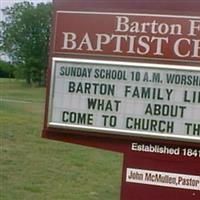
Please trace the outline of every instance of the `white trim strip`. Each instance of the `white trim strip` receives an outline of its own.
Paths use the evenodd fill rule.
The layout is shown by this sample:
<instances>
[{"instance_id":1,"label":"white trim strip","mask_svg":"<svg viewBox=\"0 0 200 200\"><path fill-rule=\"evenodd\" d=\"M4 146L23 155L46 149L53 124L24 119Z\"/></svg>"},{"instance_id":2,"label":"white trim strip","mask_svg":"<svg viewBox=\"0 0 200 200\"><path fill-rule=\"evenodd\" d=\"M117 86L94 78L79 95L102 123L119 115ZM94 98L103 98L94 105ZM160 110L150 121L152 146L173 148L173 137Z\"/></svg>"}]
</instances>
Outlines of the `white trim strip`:
<instances>
[{"instance_id":1,"label":"white trim strip","mask_svg":"<svg viewBox=\"0 0 200 200\"><path fill-rule=\"evenodd\" d=\"M94 12L86 11L88 12L84 11L63 11L59 10L58 12L57 10L57 13L61 13L78 14L83 14L100 15L118 15L135 16L148 16L146 17L150 16L150 17L154 16L159 17L176 18L182 18L186 19L190 18L195 19L200 19L200 16L190 16L180 15L176 15L156 14L139 13L125 13L111 12L113 13L109 12Z\"/></svg>"}]
</instances>

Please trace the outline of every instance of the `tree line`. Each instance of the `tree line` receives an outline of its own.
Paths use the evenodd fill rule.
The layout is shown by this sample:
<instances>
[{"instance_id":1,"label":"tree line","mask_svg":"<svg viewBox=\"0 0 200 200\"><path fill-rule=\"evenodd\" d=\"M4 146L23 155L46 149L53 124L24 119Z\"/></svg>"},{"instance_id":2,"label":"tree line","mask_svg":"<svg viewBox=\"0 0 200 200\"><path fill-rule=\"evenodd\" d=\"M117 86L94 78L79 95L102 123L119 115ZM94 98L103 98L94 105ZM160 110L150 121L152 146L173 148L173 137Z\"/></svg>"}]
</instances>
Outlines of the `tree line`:
<instances>
[{"instance_id":1,"label":"tree line","mask_svg":"<svg viewBox=\"0 0 200 200\"><path fill-rule=\"evenodd\" d=\"M11 77L18 77L22 78L26 80L27 84L36 84L40 86L44 85L45 81L45 75L47 66L48 56L49 38L51 25L52 7L51 3L46 4L42 3L35 5L29 2L25 2L21 3L15 3L12 7L8 7L2 10L6 20L1 21L0 28L0 51L5 53L9 58L9 64L4 61L0 60L0 76L6 76L6 74Z\"/></svg>"}]
</instances>

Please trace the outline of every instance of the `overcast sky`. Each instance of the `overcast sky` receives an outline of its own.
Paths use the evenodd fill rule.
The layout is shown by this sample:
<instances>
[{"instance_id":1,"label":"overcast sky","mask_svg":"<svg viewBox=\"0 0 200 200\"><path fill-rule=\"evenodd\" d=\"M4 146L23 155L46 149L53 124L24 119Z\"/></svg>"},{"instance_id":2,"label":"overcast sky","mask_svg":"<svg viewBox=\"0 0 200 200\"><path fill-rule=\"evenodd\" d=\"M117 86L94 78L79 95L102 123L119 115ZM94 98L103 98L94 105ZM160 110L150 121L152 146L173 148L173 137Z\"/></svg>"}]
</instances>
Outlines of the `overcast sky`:
<instances>
[{"instance_id":1,"label":"overcast sky","mask_svg":"<svg viewBox=\"0 0 200 200\"><path fill-rule=\"evenodd\" d=\"M48 2L52 2L52 0L0 0L0 10L8 6L10 7L11 6L16 3L18 3L26 1L32 2L36 4L39 3L44 2L44 3ZM0 12L0 21L3 19L3 15L1 11Z\"/></svg>"},{"instance_id":2,"label":"overcast sky","mask_svg":"<svg viewBox=\"0 0 200 200\"><path fill-rule=\"evenodd\" d=\"M0 8L3 8L7 6L11 6L15 3L18 3L26 1L32 2L38 4L36 3L45 2L43 3L48 2L52 2L52 0L0 0Z\"/></svg>"}]
</instances>

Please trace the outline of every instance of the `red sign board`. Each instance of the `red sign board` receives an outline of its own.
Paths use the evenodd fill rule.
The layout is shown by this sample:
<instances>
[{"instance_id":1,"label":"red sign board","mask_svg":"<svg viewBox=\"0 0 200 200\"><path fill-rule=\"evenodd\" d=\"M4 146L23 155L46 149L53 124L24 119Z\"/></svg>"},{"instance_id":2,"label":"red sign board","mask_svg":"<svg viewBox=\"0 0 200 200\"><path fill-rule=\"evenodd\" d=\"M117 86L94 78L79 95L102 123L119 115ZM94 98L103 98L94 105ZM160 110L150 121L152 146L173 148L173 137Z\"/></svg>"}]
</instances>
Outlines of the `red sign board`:
<instances>
[{"instance_id":1,"label":"red sign board","mask_svg":"<svg viewBox=\"0 0 200 200\"><path fill-rule=\"evenodd\" d=\"M48 71L48 83L43 137L56 140L100 148L123 153L124 157L121 197L122 200L144 200L148 199L159 200L179 199L186 200L199 200L200 194L200 127L199 119L200 105L200 11L200 3L194 0L188 1L158 1L154 0L110 1L72 1L54 0L54 13Z\"/></svg>"},{"instance_id":2,"label":"red sign board","mask_svg":"<svg viewBox=\"0 0 200 200\"><path fill-rule=\"evenodd\" d=\"M96 12L90 12L58 11L56 14L56 31L54 41L54 53L65 54L91 55L108 57L129 58L151 59L156 60L160 59L162 60L200 62L200 17L192 16L168 15L149 14L143 13L118 13Z\"/></svg>"},{"instance_id":3,"label":"red sign board","mask_svg":"<svg viewBox=\"0 0 200 200\"><path fill-rule=\"evenodd\" d=\"M123 175L122 186L122 191L121 198L125 200L138 199L144 200L148 198L149 199L157 199L155 200L164 199L164 200L171 199L185 199L198 200L200 193L200 185L199 162L200 159L199 154L199 148L196 149L182 145L163 145L155 143L133 142L127 145L127 151L124 157Z\"/></svg>"}]
</instances>

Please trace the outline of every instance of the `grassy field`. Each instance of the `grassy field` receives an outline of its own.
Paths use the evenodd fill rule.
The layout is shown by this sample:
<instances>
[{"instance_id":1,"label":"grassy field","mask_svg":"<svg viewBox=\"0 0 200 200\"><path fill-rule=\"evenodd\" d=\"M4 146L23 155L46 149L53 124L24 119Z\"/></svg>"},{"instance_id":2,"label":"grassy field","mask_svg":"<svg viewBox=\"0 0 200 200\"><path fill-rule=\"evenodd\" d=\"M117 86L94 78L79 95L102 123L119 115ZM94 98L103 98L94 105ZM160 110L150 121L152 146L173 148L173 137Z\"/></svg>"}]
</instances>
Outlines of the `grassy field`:
<instances>
[{"instance_id":1,"label":"grassy field","mask_svg":"<svg viewBox=\"0 0 200 200\"><path fill-rule=\"evenodd\" d=\"M4 79L0 79L0 200L118 200L120 195L121 167L122 159L121 155L109 152L66 143L52 141L41 138L41 134L43 122L44 101L45 91L43 88L28 87L21 81Z\"/></svg>"}]
</instances>

